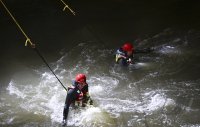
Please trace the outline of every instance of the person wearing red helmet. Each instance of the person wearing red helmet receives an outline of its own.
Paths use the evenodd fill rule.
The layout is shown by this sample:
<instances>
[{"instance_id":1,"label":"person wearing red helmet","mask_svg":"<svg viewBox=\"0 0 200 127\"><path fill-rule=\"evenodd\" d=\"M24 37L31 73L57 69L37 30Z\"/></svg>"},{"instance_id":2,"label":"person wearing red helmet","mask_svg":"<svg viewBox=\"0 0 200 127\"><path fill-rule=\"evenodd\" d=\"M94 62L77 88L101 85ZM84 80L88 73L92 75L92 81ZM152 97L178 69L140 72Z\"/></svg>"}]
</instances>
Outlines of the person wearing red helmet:
<instances>
[{"instance_id":1,"label":"person wearing red helmet","mask_svg":"<svg viewBox=\"0 0 200 127\"><path fill-rule=\"evenodd\" d=\"M136 50L133 45L132 43L128 42L126 42L122 47L117 50L115 55L116 57L116 63L117 63L123 66L127 66L131 64L134 64L133 57L134 59L134 54L139 53L148 53L154 50L150 48L140 49L138 49Z\"/></svg>"},{"instance_id":2,"label":"person wearing red helmet","mask_svg":"<svg viewBox=\"0 0 200 127\"><path fill-rule=\"evenodd\" d=\"M126 66L130 64L133 64L133 58L134 50L135 50L133 45L129 42L126 42L122 47L117 50L116 55L116 63L120 64L121 65Z\"/></svg>"},{"instance_id":3,"label":"person wearing red helmet","mask_svg":"<svg viewBox=\"0 0 200 127\"><path fill-rule=\"evenodd\" d=\"M88 89L88 85L86 81L86 76L83 74L77 74L74 81L72 82L72 86L68 87L67 98L66 96L65 104L63 112L63 126L65 126L67 121L68 114L70 105L72 104L74 106L80 106L85 107L88 102L92 105L93 101L91 99L89 95Z\"/></svg>"}]
</instances>

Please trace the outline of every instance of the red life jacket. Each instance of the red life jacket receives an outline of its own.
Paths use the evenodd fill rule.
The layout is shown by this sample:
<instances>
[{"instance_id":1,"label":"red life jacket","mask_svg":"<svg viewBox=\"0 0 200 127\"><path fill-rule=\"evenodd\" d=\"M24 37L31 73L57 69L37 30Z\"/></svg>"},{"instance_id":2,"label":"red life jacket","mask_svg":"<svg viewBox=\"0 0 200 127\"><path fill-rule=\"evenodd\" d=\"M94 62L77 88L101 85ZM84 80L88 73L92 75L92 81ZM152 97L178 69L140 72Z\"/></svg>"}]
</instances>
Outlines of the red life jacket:
<instances>
[{"instance_id":1,"label":"red life jacket","mask_svg":"<svg viewBox=\"0 0 200 127\"><path fill-rule=\"evenodd\" d=\"M83 93L80 89L79 91L78 89L76 99L77 100L74 100L79 102L83 100ZM68 90L76 88L74 86L70 86L69 85Z\"/></svg>"}]
</instances>

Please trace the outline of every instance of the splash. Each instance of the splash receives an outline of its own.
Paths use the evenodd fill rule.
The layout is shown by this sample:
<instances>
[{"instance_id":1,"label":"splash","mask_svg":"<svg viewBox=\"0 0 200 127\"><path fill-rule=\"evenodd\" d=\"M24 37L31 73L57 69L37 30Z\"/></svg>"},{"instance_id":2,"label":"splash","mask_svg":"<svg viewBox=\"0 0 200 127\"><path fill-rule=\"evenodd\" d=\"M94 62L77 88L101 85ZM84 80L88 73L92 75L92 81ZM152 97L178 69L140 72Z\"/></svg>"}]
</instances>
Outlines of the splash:
<instances>
[{"instance_id":1,"label":"splash","mask_svg":"<svg viewBox=\"0 0 200 127\"><path fill-rule=\"evenodd\" d=\"M97 47L100 45L88 45L87 43L83 43L75 47L69 52L65 53L57 62L51 64L58 77L68 86L77 73L81 72L87 74L87 81L89 85L89 91L95 103L95 107L89 107L78 111L70 110L69 121L69 125L74 126L103 126L107 127L114 126L145 126L143 117L147 117L148 123L155 123L158 121L163 121L172 126L178 124L171 122L176 118L185 119L193 113L197 115L199 110L192 106L197 106L195 95L198 97L199 93L199 89L197 90L199 82L198 80L196 84L191 84L195 81L188 82L184 81L181 83L171 83L171 79L167 78L164 72L162 76L160 70L163 71L171 69L171 66L165 66L170 63L172 65L181 59L179 53L183 53L180 44L180 39L175 40L158 46L157 54L155 54L143 57L142 61L149 59L153 61L152 64L156 67L152 68L149 63L142 62L137 65L142 68L148 67L148 70L143 69L131 71L118 71L114 64L109 61L113 60L112 55L112 49L104 49ZM6 101L5 97L1 97L2 104L0 103L1 109L3 106L6 112L0 112L1 124L13 124L21 122L18 117L28 120L20 125L22 126L35 125L40 125L46 122L50 123L49 126L59 126L59 124L62 120L62 114L66 93L51 73L45 68L42 67L37 70L29 70L39 77L38 81L33 81L34 77L27 78L28 81L21 83L22 78L13 78L7 86L6 96L11 99ZM177 105L176 98L183 97L188 99L189 95L193 97L188 107L183 104ZM175 60L173 61L165 61L171 59L170 55L176 55ZM181 114L175 114L173 110L182 110ZM185 124L182 122L177 125L191 125L198 126L198 124ZM191 88L191 95L187 93ZM134 124L136 123L141 123L138 125ZM177 70L177 65L174 69Z\"/></svg>"},{"instance_id":2,"label":"splash","mask_svg":"<svg viewBox=\"0 0 200 127\"><path fill-rule=\"evenodd\" d=\"M165 45L160 46L162 47L156 47L160 49L156 52L163 54L167 54L170 55L175 54L179 54L180 56L181 52L181 50L178 46L174 46L163 44Z\"/></svg>"},{"instance_id":3,"label":"splash","mask_svg":"<svg viewBox=\"0 0 200 127\"><path fill-rule=\"evenodd\" d=\"M14 98L16 97L20 103L16 108L25 110L27 112L32 113L36 115L42 115L47 117L51 116L49 117L53 120L51 121L56 121L58 122L62 120L62 112L64 100L65 93L61 87L57 84L55 79L52 75L52 74L46 72L42 74L41 81L38 85L33 86L32 84L22 85L14 83L14 81L11 81L8 86L7 89L10 95L14 96ZM21 115L25 115L27 114L23 114Z\"/></svg>"},{"instance_id":4,"label":"splash","mask_svg":"<svg viewBox=\"0 0 200 127\"><path fill-rule=\"evenodd\" d=\"M111 126L115 126L114 119L109 116L109 114L105 112L101 109L97 107L89 107L86 109L78 109L71 112L71 113L73 117L71 117L68 121L68 125L73 126L81 126L85 127L90 126L103 126L107 127Z\"/></svg>"},{"instance_id":5,"label":"splash","mask_svg":"<svg viewBox=\"0 0 200 127\"><path fill-rule=\"evenodd\" d=\"M24 92L20 90L15 86L16 84L12 81L11 80L7 88L7 90L8 90L10 95L15 95L19 98L25 99L24 98L27 96L23 93Z\"/></svg>"},{"instance_id":6,"label":"splash","mask_svg":"<svg viewBox=\"0 0 200 127\"><path fill-rule=\"evenodd\" d=\"M98 95L102 95L104 96L108 94L112 93L112 90L117 87L118 83L119 85L119 80L113 77L111 77L98 75L96 76L91 76L91 77L88 81L90 85L91 83L90 90L91 92L90 93L95 96Z\"/></svg>"}]
</instances>

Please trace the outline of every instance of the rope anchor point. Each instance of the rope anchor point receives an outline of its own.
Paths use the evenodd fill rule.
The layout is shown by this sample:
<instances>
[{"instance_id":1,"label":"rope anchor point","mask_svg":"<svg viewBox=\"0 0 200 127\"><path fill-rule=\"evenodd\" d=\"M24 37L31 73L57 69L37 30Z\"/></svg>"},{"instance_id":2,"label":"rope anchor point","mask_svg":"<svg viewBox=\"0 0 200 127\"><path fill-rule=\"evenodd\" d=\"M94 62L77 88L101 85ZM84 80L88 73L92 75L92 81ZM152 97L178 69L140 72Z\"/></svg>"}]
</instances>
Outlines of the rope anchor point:
<instances>
[{"instance_id":1,"label":"rope anchor point","mask_svg":"<svg viewBox=\"0 0 200 127\"><path fill-rule=\"evenodd\" d=\"M25 46L29 45L27 44L30 43L30 46L33 48L35 48L35 44L33 44L29 38L27 38L25 44Z\"/></svg>"},{"instance_id":2,"label":"rope anchor point","mask_svg":"<svg viewBox=\"0 0 200 127\"><path fill-rule=\"evenodd\" d=\"M69 6L65 5L63 9L64 12L66 8L69 8Z\"/></svg>"}]
</instances>

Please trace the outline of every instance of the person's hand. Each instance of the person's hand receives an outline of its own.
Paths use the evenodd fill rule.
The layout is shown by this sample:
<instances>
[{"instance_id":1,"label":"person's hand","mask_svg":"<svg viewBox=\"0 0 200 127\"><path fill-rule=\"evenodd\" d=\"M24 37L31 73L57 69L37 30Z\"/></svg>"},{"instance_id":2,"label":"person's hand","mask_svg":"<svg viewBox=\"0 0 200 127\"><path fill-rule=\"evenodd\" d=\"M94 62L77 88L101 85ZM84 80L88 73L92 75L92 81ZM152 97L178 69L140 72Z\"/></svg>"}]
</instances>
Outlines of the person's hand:
<instances>
[{"instance_id":1,"label":"person's hand","mask_svg":"<svg viewBox=\"0 0 200 127\"><path fill-rule=\"evenodd\" d=\"M87 104L86 103L82 103L82 107L86 107Z\"/></svg>"},{"instance_id":2,"label":"person's hand","mask_svg":"<svg viewBox=\"0 0 200 127\"><path fill-rule=\"evenodd\" d=\"M93 106L93 100L91 98L89 102L91 106L92 104Z\"/></svg>"},{"instance_id":3,"label":"person's hand","mask_svg":"<svg viewBox=\"0 0 200 127\"><path fill-rule=\"evenodd\" d=\"M134 63L133 59L129 58L128 61L129 64L134 64L135 62Z\"/></svg>"}]
</instances>

